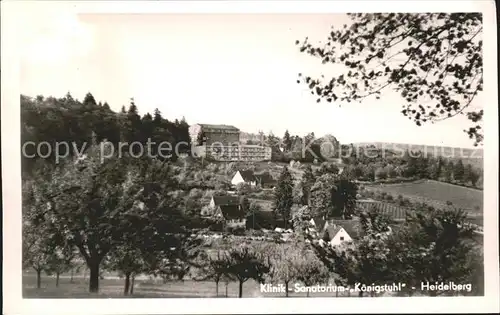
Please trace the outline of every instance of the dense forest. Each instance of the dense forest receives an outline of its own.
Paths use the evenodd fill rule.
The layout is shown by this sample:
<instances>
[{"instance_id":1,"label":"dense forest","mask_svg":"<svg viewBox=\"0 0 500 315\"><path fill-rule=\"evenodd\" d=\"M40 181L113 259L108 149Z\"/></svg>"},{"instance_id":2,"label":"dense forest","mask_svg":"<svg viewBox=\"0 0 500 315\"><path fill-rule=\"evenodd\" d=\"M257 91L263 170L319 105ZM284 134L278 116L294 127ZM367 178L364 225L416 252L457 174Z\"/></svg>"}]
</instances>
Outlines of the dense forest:
<instances>
[{"instance_id":1,"label":"dense forest","mask_svg":"<svg viewBox=\"0 0 500 315\"><path fill-rule=\"evenodd\" d=\"M156 109L153 114L147 113L140 117L136 103L132 98L127 109L124 105L119 113L113 112L108 103L97 102L92 94L88 93L82 101L77 100L68 93L65 97L61 98L39 96L35 98L21 95L21 136L23 155L23 175L28 176L37 162L41 158L52 163L56 162L56 148L60 156L71 157L85 151L93 141L99 142L106 140L112 143L116 149L119 142L126 143L131 147L124 146L119 149L124 151L137 153L139 146L132 147L132 143L140 142L145 149L149 138L151 143L149 147L152 156L158 155L158 143L163 142L169 142L174 148L177 143L185 142L189 145L179 146L179 153L189 153L190 149L189 125L184 119L171 121L163 117L160 111ZM178 158L172 151L172 159ZM41 145L41 143L48 143L48 145ZM30 141L36 145L31 145Z\"/></svg>"}]
</instances>

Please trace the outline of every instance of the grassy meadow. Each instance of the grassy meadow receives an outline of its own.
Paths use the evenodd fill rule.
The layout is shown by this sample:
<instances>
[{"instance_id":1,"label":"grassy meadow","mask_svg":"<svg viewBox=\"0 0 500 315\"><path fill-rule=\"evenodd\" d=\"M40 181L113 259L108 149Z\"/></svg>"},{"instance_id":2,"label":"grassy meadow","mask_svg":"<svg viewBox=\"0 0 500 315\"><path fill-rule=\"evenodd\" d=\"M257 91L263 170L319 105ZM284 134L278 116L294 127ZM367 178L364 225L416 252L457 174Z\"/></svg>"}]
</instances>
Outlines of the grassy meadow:
<instances>
[{"instance_id":1,"label":"grassy meadow","mask_svg":"<svg viewBox=\"0 0 500 315\"><path fill-rule=\"evenodd\" d=\"M226 288L223 282L219 283L218 297L216 294L216 282L186 280L182 281L168 281L166 284L161 281L153 281L146 278L135 280L134 291L132 296L123 296L124 280L117 277L108 277L101 279L99 284L100 288L99 293L88 293L88 275L85 279L82 275L74 276L72 283L70 275L66 274L60 276L59 284L56 288L56 280L54 276L42 275L41 286L40 290L36 288L36 276L33 272L23 272L23 297L26 298L218 298L226 298ZM243 284L243 298L268 297L285 297L284 293L270 293L260 292L260 285L253 280L249 280ZM238 298L238 282L230 282L227 288L227 298ZM309 297L336 297L335 293L329 292L327 293L311 293ZM298 293L290 292L289 297L307 297L307 294L302 292ZM347 297L347 293L339 293L339 297Z\"/></svg>"},{"instance_id":2,"label":"grassy meadow","mask_svg":"<svg viewBox=\"0 0 500 315\"><path fill-rule=\"evenodd\" d=\"M438 206L444 206L448 200L454 205L465 210L472 211L482 210L483 204L483 192L480 190L464 187L442 182L430 180L424 180L415 182L396 184L366 185L367 189L382 191L397 197L399 195L410 199L410 201L424 202Z\"/></svg>"},{"instance_id":3,"label":"grassy meadow","mask_svg":"<svg viewBox=\"0 0 500 315\"><path fill-rule=\"evenodd\" d=\"M414 203L423 202L435 207L447 207L447 201L451 202L455 207L464 209L468 212L471 222L479 225L483 225L483 191L476 189L470 188L432 180L423 180L414 182L395 184L389 184L367 185L365 189L369 190L389 193L395 198L400 195Z\"/></svg>"}]
</instances>

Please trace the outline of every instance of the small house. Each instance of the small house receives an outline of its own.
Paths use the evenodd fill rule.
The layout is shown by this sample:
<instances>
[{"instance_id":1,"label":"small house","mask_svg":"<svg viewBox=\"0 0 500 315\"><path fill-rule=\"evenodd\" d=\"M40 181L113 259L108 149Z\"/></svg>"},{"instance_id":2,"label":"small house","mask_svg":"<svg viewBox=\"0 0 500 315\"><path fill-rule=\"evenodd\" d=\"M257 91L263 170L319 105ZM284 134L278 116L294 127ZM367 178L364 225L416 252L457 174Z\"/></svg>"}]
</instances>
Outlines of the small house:
<instances>
[{"instance_id":1,"label":"small house","mask_svg":"<svg viewBox=\"0 0 500 315\"><path fill-rule=\"evenodd\" d=\"M253 171L249 170L245 170L243 171L237 171L235 175L233 177L231 181L231 184L235 186L244 183L254 186L257 184L257 181Z\"/></svg>"},{"instance_id":2,"label":"small house","mask_svg":"<svg viewBox=\"0 0 500 315\"><path fill-rule=\"evenodd\" d=\"M202 216L210 216L214 218L218 218L224 220L224 226L228 228L245 228L246 224L246 219L245 214L242 208L239 197L234 196L213 196L208 206L202 210Z\"/></svg>"},{"instance_id":3,"label":"small house","mask_svg":"<svg viewBox=\"0 0 500 315\"><path fill-rule=\"evenodd\" d=\"M326 220L321 217L314 217L309 222L310 228L308 229L308 233L314 235L318 238L327 240L333 246L339 245L343 242L348 241L355 239L359 236L359 224L358 220L340 220L334 219Z\"/></svg>"},{"instance_id":4,"label":"small house","mask_svg":"<svg viewBox=\"0 0 500 315\"><path fill-rule=\"evenodd\" d=\"M331 246L336 246L342 244L340 243L351 241L352 239L350 235L347 232L342 226L332 224L327 226L324 233L324 238L326 236L329 242Z\"/></svg>"}]
</instances>

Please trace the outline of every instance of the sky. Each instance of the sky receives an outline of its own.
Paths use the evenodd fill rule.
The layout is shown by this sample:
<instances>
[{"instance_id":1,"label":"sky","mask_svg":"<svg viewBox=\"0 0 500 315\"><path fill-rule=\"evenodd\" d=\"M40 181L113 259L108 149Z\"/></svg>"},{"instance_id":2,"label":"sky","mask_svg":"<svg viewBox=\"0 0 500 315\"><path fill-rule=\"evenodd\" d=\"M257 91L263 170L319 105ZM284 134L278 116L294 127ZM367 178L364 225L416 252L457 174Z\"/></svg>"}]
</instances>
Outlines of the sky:
<instances>
[{"instance_id":1,"label":"sky","mask_svg":"<svg viewBox=\"0 0 500 315\"><path fill-rule=\"evenodd\" d=\"M21 38L21 93L30 96L40 95L62 97L69 91L75 98L82 99L90 91L98 101L108 102L112 109L118 110L133 97L142 115L158 108L167 119L184 118L191 124L200 123L233 125L246 132L270 131L280 136L288 129L292 135L304 135L312 131L317 136L332 134L342 143L373 141L466 147L472 147L473 143L462 130L469 126L465 118L459 117L419 127L400 113L403 100L394 92L385 90L380 100L368 98L361 103L337 104L317 103L305 85L297 84L298 73L317 75L332 72L318 60L300 52L294 42L309 37L312 41L325 40L331 26L338 27L350 21L342 14L156 14L38 14L32 11L30 23L23 24L19 31ZM482 102L480 94L475 102Z\"/></svg>"}]
</instances>

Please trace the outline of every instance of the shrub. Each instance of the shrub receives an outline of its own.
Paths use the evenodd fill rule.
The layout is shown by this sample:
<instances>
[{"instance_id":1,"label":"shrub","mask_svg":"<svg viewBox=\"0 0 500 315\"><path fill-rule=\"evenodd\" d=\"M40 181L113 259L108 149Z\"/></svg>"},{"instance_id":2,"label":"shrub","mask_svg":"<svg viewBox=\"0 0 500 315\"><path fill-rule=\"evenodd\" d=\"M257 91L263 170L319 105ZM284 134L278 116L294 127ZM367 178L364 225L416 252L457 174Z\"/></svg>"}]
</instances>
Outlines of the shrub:
<instances>
[{"instance_id":1,"label":"shrub","mask_svg":"<svg viewBox=\"0 0 500 315\"><path fill-rule=\"evenodd\" d=\"M245 229L243 228L236 227L234 228L228 228L227 231L232 234L235 235L244 236L245 234Z\"/></svg>"},{"instance_id":2,"label":"shrub","mask_svg":"<svg viewBox=\"0 0 500 315\"><path fill-rule=\"evenodd\" d=\"M250 236L261 237L265 236L265 233L263 231L259 230L248 230L247 229L246 234Z\"/></svg>"}]
</instances>

